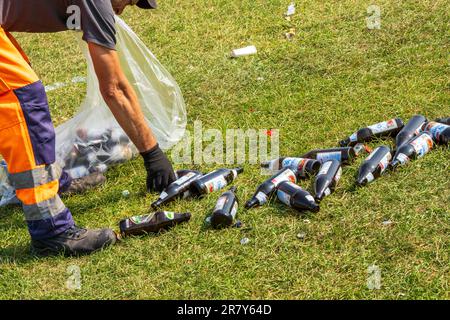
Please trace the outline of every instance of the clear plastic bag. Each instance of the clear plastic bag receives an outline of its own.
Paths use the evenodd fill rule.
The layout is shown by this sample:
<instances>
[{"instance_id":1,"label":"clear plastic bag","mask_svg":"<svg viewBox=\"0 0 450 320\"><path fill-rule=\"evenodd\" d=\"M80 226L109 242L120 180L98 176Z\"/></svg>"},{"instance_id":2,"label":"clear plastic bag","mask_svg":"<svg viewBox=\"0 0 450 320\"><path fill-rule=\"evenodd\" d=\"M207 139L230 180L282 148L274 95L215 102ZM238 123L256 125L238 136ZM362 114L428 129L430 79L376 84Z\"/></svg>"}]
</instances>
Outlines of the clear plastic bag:
<instances>
[{"instance_id":1,"label":"clear plastic bag","mask_svg":"<svg viewBox=\"0 0 450 320\"><path fill-rule=\"evenodd\" d=\"M20 203L16 196L15 190L10 184L8 176L8 172L6 163L4 160L0 160L0 207L5 206L9 204L15 204Z\"/></svg>"},{"instance_id":2,"label":"clear plastic bag","mask_svg":"<svg viewBox=\"0 0 450 320\"><path fill-rule=\"evenodd\" d=\"M97 171L103 172L112 164L124 162L136 155L137 151L117 122L101 96L98 82L87 46L80 36L79 40L82 51L86 58L88 67L87 76L87 94L75 117L56 128L56 143L57 161L69 174L74 179L82 177ZM135 90L148 124L155 135L161 148L167 150L178 142L184 135L187 120L185 104L180 90L176 82L168 72L145 45L122 19L116 16L117 42L117 51L121 66L128 80Z\"/></svg>"}]
</instances>

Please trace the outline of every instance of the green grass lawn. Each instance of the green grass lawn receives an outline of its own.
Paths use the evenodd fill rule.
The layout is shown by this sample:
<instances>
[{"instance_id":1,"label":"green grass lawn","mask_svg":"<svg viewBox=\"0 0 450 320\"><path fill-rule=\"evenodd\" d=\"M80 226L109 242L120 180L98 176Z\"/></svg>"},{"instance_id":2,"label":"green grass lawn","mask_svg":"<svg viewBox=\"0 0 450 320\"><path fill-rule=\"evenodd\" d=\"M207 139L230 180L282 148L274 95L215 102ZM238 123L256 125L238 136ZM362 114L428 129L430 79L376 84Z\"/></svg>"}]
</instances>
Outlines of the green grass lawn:
<instances>
[{"instance_id":1,"label":"green grass lawn","mask_svg":"<svg viewBox=\"0 0 450 320\"><path fill-rule=\"evenodd\" d=\"M205 230L202 226L204 218L212 210L219 192L199 201L178 201L168 206L168 210L193 212L192 220L162 235L128 238L118 245L93 255L79 258L34 258L28 252L29 238L21 209L14 207L0 208L0 299L232 299L449 299L450 167L448 148L439 147L423 158L356 191L352 186L361 159L345 169L335 194L322 201L320 213L301 216L274 201L262 208L246 211L241 207L238 214L249 229ZM376 0L382 11L381 30L367 30L366 9L373 2L356 0L324 1L313 0L297 2L297 13L290 23L282 17L290 1L161 0L160 9L151 13L130 9L123 16L178 82L184 94L188 110L188 128L192 130L194 121L201 120L204 128L280 129L280 154L294 156L318 147L331 147L360 127L397 116L405 120L418 112L432 118L450 115L449 82L449 2L444 0L398 1ZM145 195L145 171L140 158L107 171L107 184L88 193L64 198L78 224L94 228L110 226L117 230L119 219L145 213L157 194ZM17 36L45 84L68 81L77 75L85 75L85 64L72 33ZM59 124L73 116L84 95L85 84L76 84L48 93L55 124ZM245 165L245 173L236 180L241 204L250 197L259 183L265 179L256 165ZM81 269L81 290L69 290L66 286L67 268L74 265ZM227 57L232 49L252 44L259 49L258 55L232 60ZM368 267L377 265L381 272L381 289L368 289ZM296 27L296 37L290 43L284 36L291 26ZM131 191L131 197L127 200L120 195L125 188ZM375 141L371 147L387 143L392 146L392 141ZM239 243L244 236L251 240L246 246ZM307 233L303 241L295 237L299 232ZM309 189L311 181L302 181L301 185ZM206 172L215 167L205 165L200 168ZM391 220L394 224L383 226L384 220Z\"/></svg>"}]
</instances>

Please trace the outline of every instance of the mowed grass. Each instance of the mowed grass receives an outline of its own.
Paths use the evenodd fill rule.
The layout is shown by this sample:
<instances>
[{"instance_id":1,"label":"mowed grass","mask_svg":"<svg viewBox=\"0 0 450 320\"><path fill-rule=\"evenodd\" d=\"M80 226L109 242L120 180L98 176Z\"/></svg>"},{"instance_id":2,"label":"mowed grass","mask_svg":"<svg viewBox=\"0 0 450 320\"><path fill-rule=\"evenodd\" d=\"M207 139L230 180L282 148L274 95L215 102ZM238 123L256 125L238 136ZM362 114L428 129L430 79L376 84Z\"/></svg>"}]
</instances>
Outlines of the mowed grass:
<instances>
[{"instance_id":1,"label":"mowed grass","mask_svg":"<svg viewBox=\"0 0 450 320\"><path fill-rule=\"evenodd\" d=\"M167 206L168 210L193 212L192 221L161 235L125 239L122 243L90 256L75 258L58 257L39 259L31 256L28 250L29 238L21 209L13 207L0 209L0 298L5 299L391 299L449 299L450 174L449 149L441 146L423 158L360 189L353 188L354 177L363 158L345 169L335 194L322 201L320 213L299 215L274 201L262 208L246 211L241 207L238 214L248 228L215 231L202 228L204 219L214 206L220 192L199 201L178 201ZM405 120L418 112L431 118L450 115L448 56L449 48L448 26L450 7L447 1L376 1L382 13L380 30L367 30L366 11L371 2L354 0L297 2L297 13L290 23L282 17L290 1L165 0L160 2L160 9L149 13L131 9L124 14L124 18L177 80L184 94L189 114L188 128L192 131L194 120L202 120L204 129L217 128L224 133L227 128L280 129L280 154L294 156L314 148L331 147L360 127L398 116ZM118 228L119 219L147 212L157 194L145 195L145 172L140 158L108 171L106 185L84 194L63 198L79 225ZM85 74L85 64L71 33L17 36L45 84L68 81L76 76ZM59 124L73 116L84 95L85 85L78 84L50 92L49 96L54 122ZM265 179L257 166L245 164L245 173L236 180L241 204L250 197L259 183ZM227 57L232 49L252 44L258 48L258 55L232 60ZM81 290L69 290L66 285L70 265L81 269ZM372 275L367 269L375 264L381 270L381 288L371 290L367 285ZM291 26L296 27L296 37L290 42L283 37ZM393 142L385 140L372 142L370 147ZM125 188L132 193L127 200L121 196ZM251 240L246 246L239 243L243 236ZM300 185L310 189L311 181L302 181ZM295 237L299 232L307 234L303 241ZM217 167L203 165L200 169L207 171ZM382 225L384 220L392 220L391 226Z\"/></svg>"}]
</instances>

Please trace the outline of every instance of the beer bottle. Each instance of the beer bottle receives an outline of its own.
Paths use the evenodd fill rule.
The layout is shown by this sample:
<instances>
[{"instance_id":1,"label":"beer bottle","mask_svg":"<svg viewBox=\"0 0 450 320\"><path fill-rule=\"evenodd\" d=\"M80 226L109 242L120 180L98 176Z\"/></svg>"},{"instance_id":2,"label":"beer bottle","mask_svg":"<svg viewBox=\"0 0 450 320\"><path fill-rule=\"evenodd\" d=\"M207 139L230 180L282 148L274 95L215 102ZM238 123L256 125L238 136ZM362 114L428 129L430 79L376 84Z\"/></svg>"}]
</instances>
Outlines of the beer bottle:
<instances>
[{"instance_id":1,"label":"beer bottle","mask_svg":"<svg viewBox=\"0 0 450 320\"><path fill-rule=\"evenodd\" d=\"M187 172L183 169L181 176L179 170L177 173L178 179L170 184L160 195L158 199L150 205L154 208L156 208L162 205L170 202L178 198L186 198L190 196L190 190L191 184L202 176L202 173L195 171L191 171Z\"/></svg>"},{"instance_id":2,"label":"beer bottle","mask_svg":"<svg viewBox=\"0 0 450 320\"><path fill-rule=\"evenodd\" d=\"M340 179L342 174L342 170L341 163L336 160L330 160L323 163L318 174L315 179L314 186L314 192L316 201L319 202L326 196L330 195L334 190L336 185Z\"/></svg>"},{"instance_id":3,"label":"beer bottle","mask_svg":"<svg viewBox=\"0 0 450 320\"><path fill-rule=\"evenodd\" d=\"M284 168L261 184L257 189L251 199L246 202L245 208L248 209L265 204L281 182L288 181L297 182L296 174L295 170L288 168Z\"/></svg>"},{"instance_id":4,"label":"beer bottle","mask_svg":"<svg viewBox=\"0 0 450 320\"><path fill-rule=\"evenodd\" d=\"M372 140L373 138L385 136L395 136L404 126L403 122L400 118L396 118L386 121L382 122L360 129L356 132L346 139L340 141L340 146L353 146L359 142L366 142Z\"/></svg>"},{"instance_id":5,"label":"beer bottle","mask_svg":"<svg viewBox=\"0 0 450 320\"><path fill-rule=\"evenodd\" d=\"M278 185L277 190L277 196L280 201L290 207L296 210L301 212L306 211L318 212L320 209L319 205L316 203L314 197L308 192L301 188L301 187L290 181L284 181Z\"/></svg>"},{"instance_id":6,"label":"beer bottle","mask_svg":"<svg viewBox=\"0 0 450 320\"><path fill-rule=\"evenodd\" d=\"M343 164L348 164L352 162L356 157L356 153L354 148L350 147L337 147L339 148L319 149L313 150L306 153L300 156L301 158L305 158L316 159L322 163L334 159L339 161Z\"/></svg>"},{"instance_id":7,"label":"beer bottle","mask_svg":"<svg viewBox=\"0 0 450 320\"><path fill-rule=\"evenodd\" d=\"M448 143L450 139L450 126L445 124L432 121L423 126L423 130L429 132L433 139L436 144L443 144L448 145Z\"/></svg>"},{"instance_id":8,"label":"beer bottle","mask_svg":"<svg viewBox=\"0 0 450 320\"><path fill-rule=\"evenodd\" d=\"M300 158L282 157L284 158L275 159L261 164L261 167L266 168L272 171L275 171L286 168L294 169L297 173L297 178L306 178L317 173L321 165L319 161L314 159Z\"/></svg>"},{"instance_id":9,"label":"beer bottle","mask_svg":"<svg viewBox=\"0 0 450 320\"><path fill-rule=\"evenodd\" d=\"M450 117L446 117L448 118L438 118L434 121L437 122L441 123L443 124L450 125Z\"/></svg>"},{"instance_id":10,"label":"beer bottle","mask_svg":"<svg viewBox=\"0 0 450 320\"><path fill-rule=\"evenodd\" d=\"M396 138L396 148L398 148L402 145L407 142L412 138L420 133L422 129L422 127L427 120L424 116L420 115L414 115L408 122L397 135Z\"/></svg>"},{"instance_id":11,"label":"beer bottle","mask_svg":"<svg viewBox=\"0 0 450 320\"><path fill-rule=\"evenodd\" d=\"M428 132L422 132L421 134L413 138L408 142L404 144L399 148L397 150L390 165L391 169L396 169L398 166L403 165L410 161L411 159L415 159L423 157L427 153L432 149L433 145L433 140Z\"/></svg>"},{"instance_id":12,"label":"beer bottle","mask_svg":"<svg viewBox=\"0 0 450 320\"><path fill-rule=\"evenodd\" d=\"M392 157L391 149L387 146L380 146L373 150L373 151L365 160L359 169L358 175L356 183L360 186L366 185L382 175L385 171L388 166L390 161Z\"/></svg>"},{"instance_id":13,"label":"beer bottle","mask_svg":"<svg viewBox=\"0 0 450 320\"><path fill-rule=\"evenodd\" d=\"M191 190L195 196L199 196L203 195L208 194L221 189L225 187L236 179L237 175L243 172L243 168L228 169L224 168L223 169L219 169L205 175L194 181L191 185Z\"/></svg>"},{"instance_id":14,"label":"beer bottle","mask_svg":"<svg viewBox=\"0 0 450 320\"><path fill-rule=\"evenodd\" d=\"M232 226L237 213L238 207L238 201L237 197L235 193L237 189L236 187L232 187L230 190L222 194L219 198L216 204L211 217L211 224L213 228L217 229Z\"/></svg>"},{"instance_id":15,"label":"beer bottle","mask_svg":"<svg viewBox=\"0 0 450 320\"><path fill-rule=\"evenodd\" d=\"M157 233L162 230L166 230L180 223L189 221L191 217L191 213L177 213L165 211L159 211L152 214L147 215L137 216L120 221L119 225L121 234L124 236L135 235L139 235L149 233Z\"/></svg>"}]
</instances>

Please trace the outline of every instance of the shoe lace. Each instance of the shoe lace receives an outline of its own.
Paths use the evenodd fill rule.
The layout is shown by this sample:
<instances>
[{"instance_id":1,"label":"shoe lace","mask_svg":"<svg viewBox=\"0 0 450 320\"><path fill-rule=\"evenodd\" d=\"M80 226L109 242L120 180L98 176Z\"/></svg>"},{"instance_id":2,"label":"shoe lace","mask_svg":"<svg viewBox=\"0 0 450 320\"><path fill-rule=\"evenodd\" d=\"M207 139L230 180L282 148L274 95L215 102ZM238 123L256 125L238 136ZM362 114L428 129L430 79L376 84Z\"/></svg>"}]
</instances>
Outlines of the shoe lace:
<instances>
[{"instance_id":1,"label":"shoe lace","mask_svg":"<svg viewBox=\"0 0 450 320\"><path fill-rule=\"evenodd\" d=\"M66 230L66 232L64 232L68 235L66 236L78 238L84 233L88 230L87 229L79 227L75 225Z\"/></svg>"}]
</instances>

